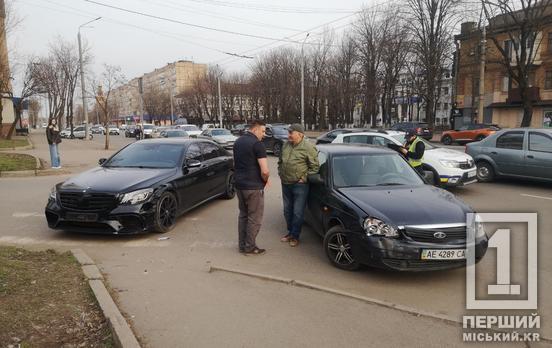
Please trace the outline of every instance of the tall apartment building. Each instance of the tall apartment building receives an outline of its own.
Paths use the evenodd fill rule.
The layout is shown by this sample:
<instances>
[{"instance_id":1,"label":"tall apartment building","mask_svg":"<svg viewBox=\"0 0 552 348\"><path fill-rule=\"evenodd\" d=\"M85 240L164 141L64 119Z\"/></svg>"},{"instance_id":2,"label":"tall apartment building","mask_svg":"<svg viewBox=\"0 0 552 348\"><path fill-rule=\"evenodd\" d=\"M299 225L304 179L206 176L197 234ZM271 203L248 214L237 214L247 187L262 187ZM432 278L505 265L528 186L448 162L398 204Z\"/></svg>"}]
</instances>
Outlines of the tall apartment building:
<instances>
[{"instance_id":1,"label":"tall apartment building","mask_svg":"<svg viewBox=\"0 0 552 348\"><path fill-rule=\"evenodd\" d=\"M147 73L140 77L134 78L125 84L112 91L112 100L117 104L117 115L112 116L120 119L129 118L139 119L141 113L143 109L141 103L140 86L143 92L153 89L165 91L171 95L176 96L191 89L195 80L207 73L207 64L198 64L191 61L179 60Z\"/></svg>"},{"instance_id":2,"label":"tall apartment building","mask_svg":"<svg viewBox=\"0 0 552 348\"><path fill-rule=\"evenodd\" d=\"M519 89L510 77L505 67L499 63L503 58L492 39L487 36L486 45L486 58L484 84L484 110L483 115L478 115L480 67L479 58L482 31L477 28L475 23L468 22L462 24L461 33L455 37L459 45L459 59L457 81L457 95L456 100L458 109L462 112L464 123L468 121L480 123L495 123L502 127L519 127L523 116L523 108ZM537 33L535 44L536 49L534 63L529 73L530 93L534 106L531 127L538 127L547 126L552 118L552 9L550 9L550 20L541 32ZM517 64L510 36L512 24L506 24L496 36L498 43L508 51L512 52L512 64Z\"/></svg>"}]
</instances>

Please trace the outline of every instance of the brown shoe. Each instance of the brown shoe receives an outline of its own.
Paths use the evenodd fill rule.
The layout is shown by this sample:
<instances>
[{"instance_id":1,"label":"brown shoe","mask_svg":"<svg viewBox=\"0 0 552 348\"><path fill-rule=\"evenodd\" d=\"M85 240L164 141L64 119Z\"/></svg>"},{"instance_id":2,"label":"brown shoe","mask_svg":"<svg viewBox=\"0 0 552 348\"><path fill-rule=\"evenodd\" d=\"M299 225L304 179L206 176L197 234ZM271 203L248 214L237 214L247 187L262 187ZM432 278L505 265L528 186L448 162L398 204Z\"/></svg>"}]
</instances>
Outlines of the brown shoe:
<instances>
[{"instance_id":1,"label":"brown shoe","mask_svg":"<svg viewBox=\"0 0 552 348\"><path fill-rule=\"evenodd\" d=\"M289 244L291 247L295 247L298 246L299 242L298 240L294 238L290 238L289 243Z\"/></svg>"},{"instance_id":2,"label":"brown shoe","mask_svg":"<svg viewBox=\"0 0 552 348\"><path fill-rule=\"evenodd\" d=\"M290 234L288 234L286 235L280 239L281 242L286 243L290 242L290 241L292 238Z\"/></svg>"}]
</instances>

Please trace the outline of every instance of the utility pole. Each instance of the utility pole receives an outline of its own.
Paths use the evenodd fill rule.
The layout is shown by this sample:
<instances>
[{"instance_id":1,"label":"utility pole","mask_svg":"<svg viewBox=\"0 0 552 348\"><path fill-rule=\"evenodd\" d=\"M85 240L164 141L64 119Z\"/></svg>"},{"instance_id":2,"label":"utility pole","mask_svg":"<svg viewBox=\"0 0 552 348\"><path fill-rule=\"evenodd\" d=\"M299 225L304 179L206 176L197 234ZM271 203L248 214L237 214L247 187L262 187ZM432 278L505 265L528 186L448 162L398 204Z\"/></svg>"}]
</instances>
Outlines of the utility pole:
<instances>
[{"instance_id":1,"label":"utility pole","mask_svg":"<svg viewBox=\"0 0 552 348\"><path fill-rule=\"evenodd\" d=\"M486 29L485 24L483 24L482 33L480 55L480 63L479 86L479 97L477 121L483 124L484 117L483 113L484 113L485 85L484 81L485 77L485 72L486 50Z\"/></svg>"},{"instance_id":2,"label":"utility pole","mask_svg":"<svg viewBox=\"0 0 552 348\"><path fill-rule=\"evenodd\" d=\"M89 129L88 124L89 126L88 114L86 100L85 78L84 77L83 55L82 50L81 34L80 29L93 22L101 19L103 17L98 17L94 19L83 24L79 26L78 31L78 37L79 59L80 68L81 82L81 89L83 108L83 112L85 123L85 140L88 141L89 139ZM72 133L72 127L71 130Z\"/></svg>"},{"instance_id":3,"label":"utility pole","mask_svg":"<svg viewBox=\"0 0 552 348\"><path fill-rule=\"evenodd\" d=\"M304 128L305 126L305 116L304 97L304 49L304 45L310 33L307 33L301 47L301 124Z\"/></svg>"},{"instance_id":4,"label":"utility pole","mask_svg":"<svg viewBox=\"0 0 552 348\"><path fill-rule=\"evenodd\" d=\"M223 128L223 124L222 109L221 89L220 78L220 74L217 79L218 85L218 104L219 114L220 124L220 128Z\"/></svg>"}]
</instances>

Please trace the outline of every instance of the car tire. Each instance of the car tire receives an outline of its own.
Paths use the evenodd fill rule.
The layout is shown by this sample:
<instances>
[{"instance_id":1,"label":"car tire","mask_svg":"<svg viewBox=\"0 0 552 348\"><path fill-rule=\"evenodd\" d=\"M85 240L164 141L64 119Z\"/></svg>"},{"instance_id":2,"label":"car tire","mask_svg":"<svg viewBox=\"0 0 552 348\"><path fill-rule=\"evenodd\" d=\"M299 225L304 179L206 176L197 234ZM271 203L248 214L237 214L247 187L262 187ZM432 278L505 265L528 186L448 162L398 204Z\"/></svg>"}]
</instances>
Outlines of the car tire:
<instances>
[{"instance_id":1,"label":"car tire","mask_svg":"<svg viewBox=\"0 0 552 348\"><path fill-rule=\"evenodd\" d=\"M278 142L274 144L273 149L273 154L278 157L279 157L281 153L281 149L282 147L281 143Z\"/></svg>"},{"instance_id":2,"label":"car tire","mask_svg":"<svg viewBox=\"0 0 552 348\"><path fill-rule=\"evenodd\" d=\"M451 145L453 141L452 142L452 137L448 135L445 135L441 140L441 142L445 145Z\"/></svg>"},{"instance_id":3,"label":"car tire","mask_svg":"<svg viewBox=\"0 0 552 348\"><path fill-rule=\"evenodd\" d=\"M485 135L479 134L481 135L478 135L475 139L475 141L480 141L486 138Z\"/></svg>"},{"instance_id":4,"label":"car tire","mask_svg":"<svg viewBox=\"0 0 552 348\"><path fill-rule=\"evenodd\" d=\"M495 174L494 169L490 163L483 161L477 163L477 177L478 181L483 182L490 182L494 180L495 176Z\"/></svg>"},{"instance_id":5,"label":"car tire","mask_svg":"<svg viewBox=\"0 0 552 348\"><path fill-rule=\"evenodd\" d=\"M336 267L344 270L353 271L360 268L360 264L355 260L351 250L351 248L346 238L345 231L342 226L334 226L328 230L324 238L323 244L326 255L331 263Z\"/></svg>"},{"instance_id":6,"label":"car tire","mask_svg":"<svg viewBox=\"0 0 552 348\"><path fill-rule=\"evenodd\" d=\"M229 200L234 198L236 194L235 182L234 173L230 172L227 177L226 182L226 187L225 192L223 196L224 199L228 199Z\"/></svg>"},{"instance_id":7,"label":"car tire","mask_svg":"<svg viewBox=\"0 0 552 348\"><path fill-rule=\"evenodd\" d=\"M157 201L155 206L154 225L154 231L158 233L165 233L173 229L176 223L177 214L178 208L178 203L174 194L167 191L162 194Z\"/></svg>"}]
</instances>

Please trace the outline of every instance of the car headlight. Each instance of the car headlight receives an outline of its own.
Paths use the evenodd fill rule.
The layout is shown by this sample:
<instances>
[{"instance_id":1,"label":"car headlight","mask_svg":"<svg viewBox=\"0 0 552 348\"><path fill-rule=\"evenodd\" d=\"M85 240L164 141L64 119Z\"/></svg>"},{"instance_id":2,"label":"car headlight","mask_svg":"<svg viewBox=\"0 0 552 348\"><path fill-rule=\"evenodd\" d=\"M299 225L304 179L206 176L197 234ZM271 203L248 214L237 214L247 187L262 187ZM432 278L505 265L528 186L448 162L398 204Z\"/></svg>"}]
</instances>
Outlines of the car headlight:
<instances>
[{"instance_id":1,"label":"car headlight","mask_svg":"<svg viewBox=\"0 0 552 348\"><path fill-rule=\"evenodd\" d=\"M153 189L149 188L148 189L144 189L131 192L122 195L122 196L119 201L123 204L136 204L141 203L145 201L152 195L153 191Z\"/></svg>"},{"instance_id":2,"label":"car headlight","mask_svg":"<svg viewBox=\"0 0 552 348\"><path fill-rule=\"evenodd\" d=\"M57 198L57 185L54 185L51 190L49 195L49 199L56 200Z\"/></svg>"},{"instance_id":3,"label":"car headlight","mask_svg":"<svg viewBox=\"0 0 552 348\"><path fill-rule=\"evenodd\" d=\"M376 236L395 237L399 236L397 229L389 225L378 219L369 217L364 220L363 226L367 236Z\"/></svg>"},{"instance_id":4,"label":"car headlight","mask_svg":"<svg viewBox=\"0 0 552 348\"><path fill-rule=\"evenodd\" d=\"M460 164L461 162L453 160L439 160L439 161L444 167L453 168L460 168Z\"/></svg>"}]
</instances>

